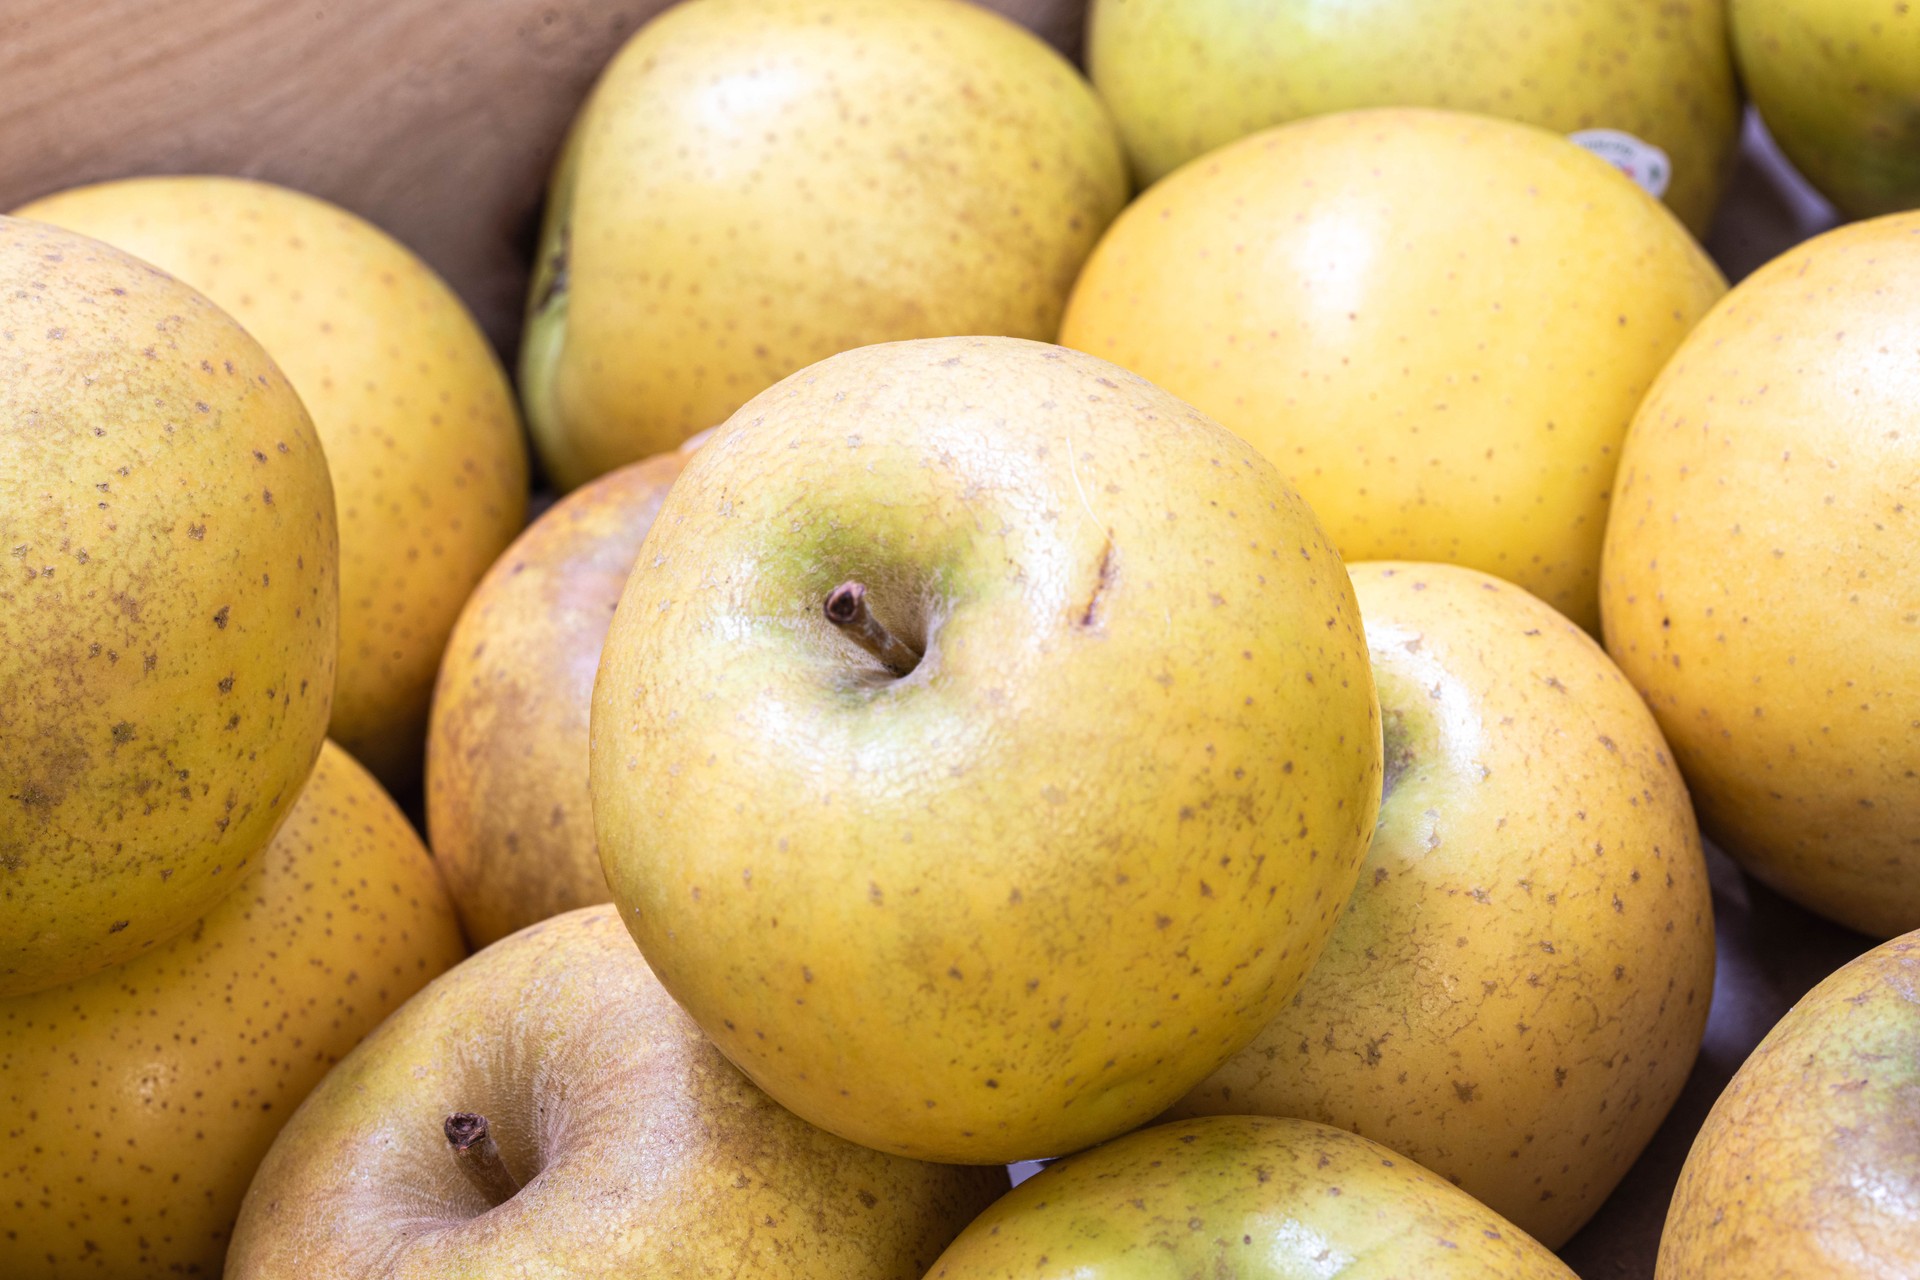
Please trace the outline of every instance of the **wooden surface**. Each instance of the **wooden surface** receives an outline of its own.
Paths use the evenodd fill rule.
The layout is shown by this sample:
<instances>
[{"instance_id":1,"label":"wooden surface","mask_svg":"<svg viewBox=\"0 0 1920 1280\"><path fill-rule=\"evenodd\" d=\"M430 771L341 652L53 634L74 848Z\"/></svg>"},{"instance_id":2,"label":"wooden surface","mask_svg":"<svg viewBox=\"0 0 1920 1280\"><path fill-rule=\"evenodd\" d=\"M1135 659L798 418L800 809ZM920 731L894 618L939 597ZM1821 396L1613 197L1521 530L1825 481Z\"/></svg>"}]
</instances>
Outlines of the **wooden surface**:
<instances>
[{"instance_id":1,"label":"wooden surface","mask_svg":"<svg viewBox=\"0 0 1920 1280\"><path fill-rule=\"evenodd\" d=\"M629 35L667 0L82 0L0 0L0 211L78 183L146 173L228 173L275 181L324 197L367 217L413 247L460 291L502 352L512 352L546 177L567 125L599 70ZM1078 46L1082 0L981 0L1072 50Z\"/></svg>"},{"instance_id":2,"label":"wooden surface","mask_svg":"<svg viewBox=\"0 0 1920 1280\"><path fill-rule=\"evenodd\" d=\"M282 182L341 203L395 233L446 275L511 359L536 220L548 168L568 122L602 63L664 0L90 0L0 0L0 210L75 183L150 172L226 172ZM1734 1069L1795 999L1872 942L1821 921L1752 883L1717 853L1712 858L1720 963L1706 1043L1684 1094L1647 1152L1594 1220L1561 1253L1585 1280L1650 1280L1668 1197L1695 1132ZM1832 210L1795 179L1750 120L1743 163L1707 244L1732 279L1832 222ZM991 0L1068 48L1078 47L1080 12L1076 0Z\"/></svg>"}]
</instances>

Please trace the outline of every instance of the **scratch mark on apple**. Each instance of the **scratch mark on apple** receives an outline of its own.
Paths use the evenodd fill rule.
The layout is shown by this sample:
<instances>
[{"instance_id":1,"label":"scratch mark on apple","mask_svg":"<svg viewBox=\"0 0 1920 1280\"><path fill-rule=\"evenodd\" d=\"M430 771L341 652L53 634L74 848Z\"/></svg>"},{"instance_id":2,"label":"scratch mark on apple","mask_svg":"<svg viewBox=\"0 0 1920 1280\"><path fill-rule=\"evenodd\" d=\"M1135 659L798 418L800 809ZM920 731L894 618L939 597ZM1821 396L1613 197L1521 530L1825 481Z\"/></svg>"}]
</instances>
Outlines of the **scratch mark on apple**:
<instances>
[{"instance_id":1,"label":"scratch mark on apple","mask_svg":"<svg viewBox=\"0 0 1920 1280\"><path fill-rule=\"evenodd\" d=\"M1079 620L1079 625L1084 628L1092 628L1099 623L1099 607L1115 576L1115 547L1109 532L1098 568L1095 585Z\"/></svg>"}]
</instances>

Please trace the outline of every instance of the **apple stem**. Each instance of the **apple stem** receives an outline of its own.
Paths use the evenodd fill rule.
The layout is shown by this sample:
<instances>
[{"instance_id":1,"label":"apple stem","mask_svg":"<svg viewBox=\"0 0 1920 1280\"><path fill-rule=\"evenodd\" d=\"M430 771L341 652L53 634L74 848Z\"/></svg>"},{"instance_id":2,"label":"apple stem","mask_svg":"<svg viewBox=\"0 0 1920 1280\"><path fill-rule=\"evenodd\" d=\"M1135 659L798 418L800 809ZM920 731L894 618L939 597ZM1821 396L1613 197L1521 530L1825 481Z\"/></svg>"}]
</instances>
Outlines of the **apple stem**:
<instances>
[{"instance_id":1,"label":"apple stem","mask_svg":"<svg viewBox=\"0 0 1920 1280\"><path fill-rule=\"evenodd\" d=\"M472 1183L496 1207L519 1193L520 1185L505 1165L485 1117L474 1113L458 1112L448 1115L443 1126L444 1133L460 1165Z\"/></svg>"},{"instance_id":2,"label":"apple stem","mask_svg":"<svg viewBox=\"0 0 1920 1280\"><path fill-rule=\"evenodd\" d=\"M866 603L867 587L856 581L848 581L837 587L825 597L824 612L827 620L876 658L896 676L904 676L913 670L922 656L891 633L869 610Z\"/></svg>"}]
</instances>

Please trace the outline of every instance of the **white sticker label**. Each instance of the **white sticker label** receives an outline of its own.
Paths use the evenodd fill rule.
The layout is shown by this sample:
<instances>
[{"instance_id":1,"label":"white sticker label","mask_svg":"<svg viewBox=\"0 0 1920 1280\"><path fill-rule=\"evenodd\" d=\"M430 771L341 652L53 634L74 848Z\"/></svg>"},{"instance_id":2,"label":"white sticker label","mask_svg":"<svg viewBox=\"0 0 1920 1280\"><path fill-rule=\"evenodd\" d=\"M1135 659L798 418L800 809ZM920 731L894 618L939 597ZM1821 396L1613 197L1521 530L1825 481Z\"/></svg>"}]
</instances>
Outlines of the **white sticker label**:
<instances>
[{"instance_id":1,"label":"white sticker label","mask_svg":"<svg viewBox=\"0 0 1920 1280\"><path fill-rule=\"evenodd\" d=\"M1667 189L1671 178L1671 164L1668 156L1662 149L1628 133L1607 129L1596 129L1576 132L1568 135L1570 141L1607 161L1626 175L1656 199L1662 197Z\"/></svg>"}]
</instances>

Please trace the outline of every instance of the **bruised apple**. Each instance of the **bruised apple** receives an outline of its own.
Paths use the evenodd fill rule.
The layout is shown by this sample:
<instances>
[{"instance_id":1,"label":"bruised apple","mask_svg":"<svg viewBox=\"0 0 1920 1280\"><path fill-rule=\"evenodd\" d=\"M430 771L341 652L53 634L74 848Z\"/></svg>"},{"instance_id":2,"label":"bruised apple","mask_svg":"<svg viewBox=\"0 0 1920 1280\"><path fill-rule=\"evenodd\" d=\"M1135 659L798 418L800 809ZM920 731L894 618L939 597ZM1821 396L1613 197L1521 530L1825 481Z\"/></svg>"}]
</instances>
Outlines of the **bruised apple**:
<instances>
[{"instance_id":1,"label":"bruised apple","mask_svg":"<svg viewBox=\"0 0 1920 1280\"><path fill-rule=\"evenodd\" d=\"M294 389L261 346L207 299L151 266L81 235L26 221L0 217L0 720L0 998L45 989L127 960L181 932L237 887L293 804L323 744L334 685L339 596L334 495L320 441Z\"/></svg>"},{"instance_id":2,"label":"bruised apple","mask_svg":"<svg viewBox=\"0 0 1920 1280\"><path fill-rule=\"evenodd\" d=\"M459 297L414 253L367 221L326 201L272 184L216 175L127 179L74 188L24 206L19 215L76 230L119 247L191 284L240 321L286 371L323 443L340 512L340 660L329 734L397 792L417 783L435 667L465 596L525 521L528 464L515 402L500 364Z\"/></svg>"}]
</instances>

